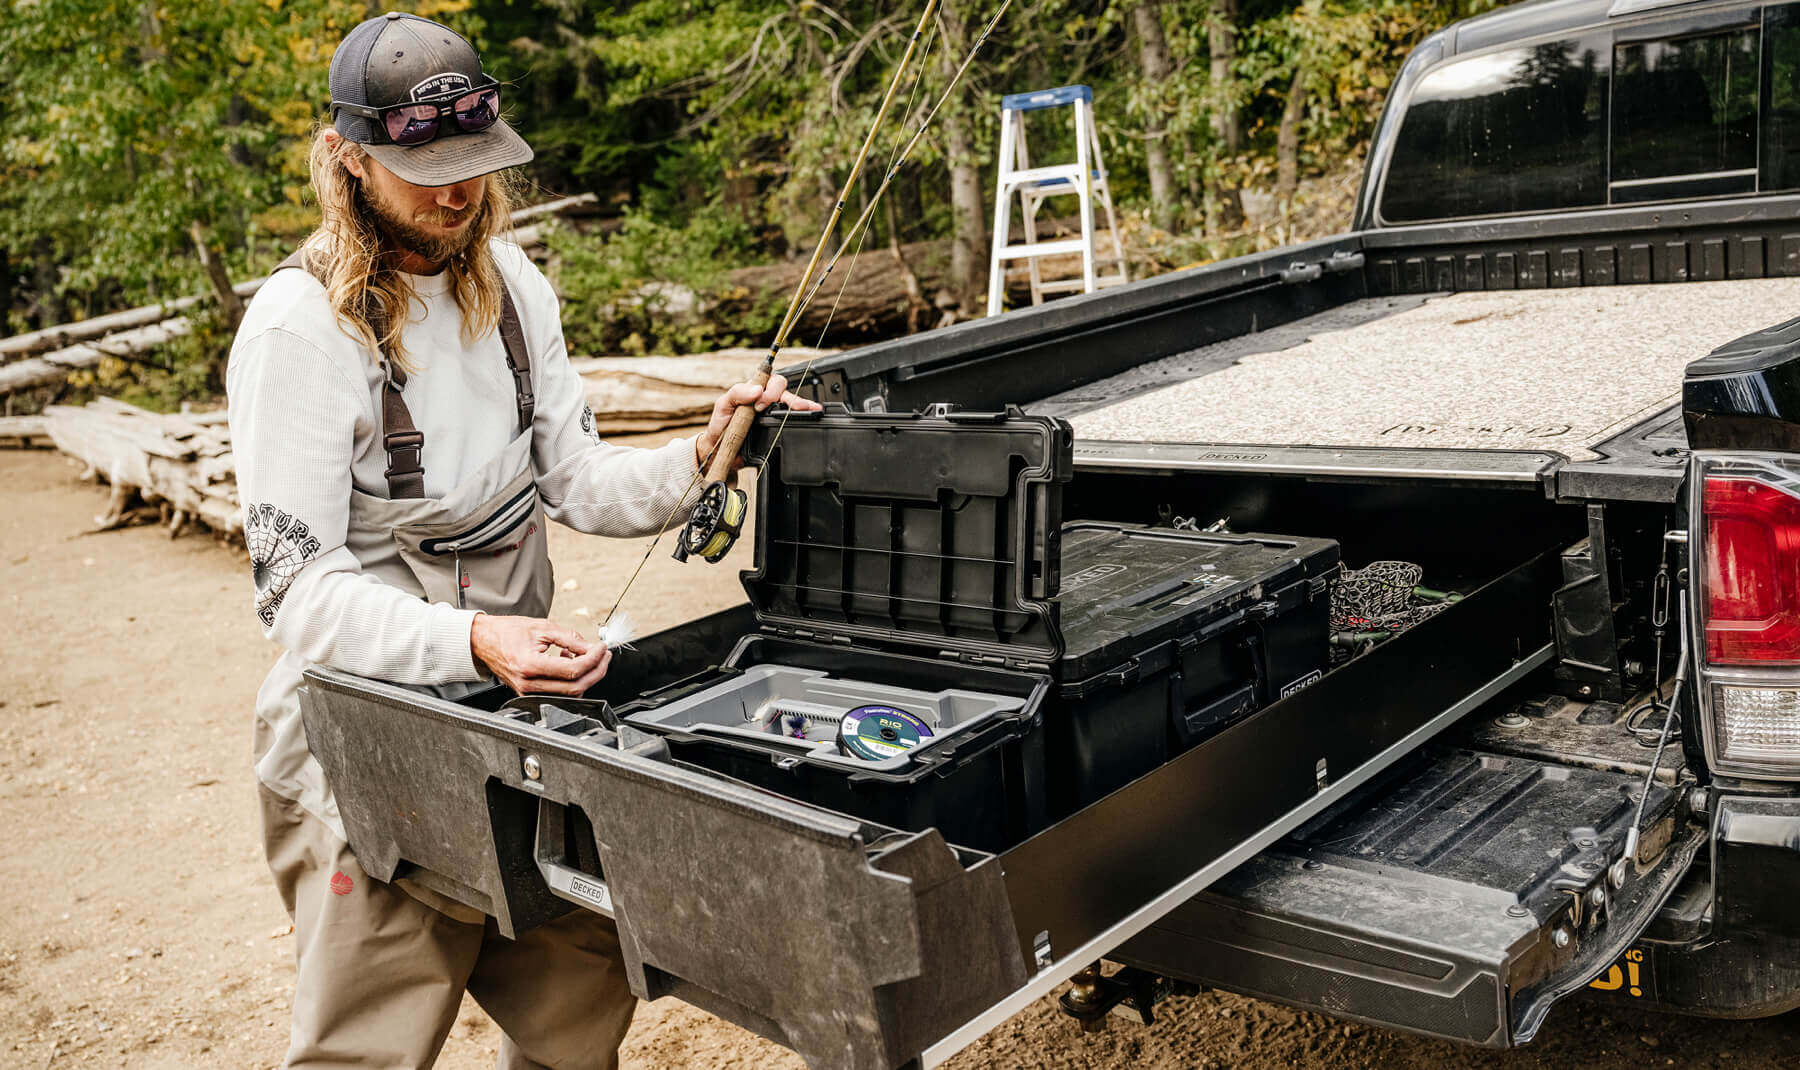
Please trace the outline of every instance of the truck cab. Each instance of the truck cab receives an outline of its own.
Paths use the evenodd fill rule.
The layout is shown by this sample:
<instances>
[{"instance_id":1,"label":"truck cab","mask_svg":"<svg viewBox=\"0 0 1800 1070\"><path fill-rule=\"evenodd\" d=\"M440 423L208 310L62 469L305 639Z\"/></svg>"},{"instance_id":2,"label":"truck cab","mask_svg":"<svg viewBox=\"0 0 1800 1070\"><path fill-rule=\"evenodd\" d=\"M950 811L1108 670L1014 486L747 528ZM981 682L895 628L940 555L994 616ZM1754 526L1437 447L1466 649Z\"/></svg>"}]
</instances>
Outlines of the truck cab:
<instances>
[{"instance_id":1,"label":"truck cab","mask_svg":"<svg viewBox=\"0 0 1800 1070\"><path fill-rule=\"evenodd\" d=\"M1800 475L1800 144L1800 4L1543 0L1463 21L1425 40L1405 64L1374 137L1353 231L811 361L786 371L827 413L762 416L748 448L759 479L746 605L646 638L581 702L484 695L456 703L319 668L303 693L309 741L335 787L357 857L377 880L405 876L494 916L508 934L577 908L615 917L636 994L683 998L791 1046L816 1066L935 1065L1025 1005L1075 978L1064 1006L1089 1022L1200 983L1392 1028L1501 1049L1529 1043L1558 1001L1582 997L1730 1017L1773 1015L1800 1000ZM1303 680L1246 683L1227 706L1190 678L1259 652L1277 598L1246 599L1216 665L1173 637L1108 670L1115 690L1160 680L1163 705L1120 714L1055 678L1056 646L1039 627L1099 572L1060 569L1069 524L1333 544L1345 570L1293 588L1330 604L1329 660ZM794 742L737 748L729 765L705 758L721 734L667 729L666 716L742 676L751 657L806 674L879 674L885 688L987 687L1019 712L1016 738L943 748L925 776L816 790ZM986 815L909 806L912 784L1023 784L1018 810ZM1199 575L1134 596L1133 612L1198 596Z\"/></svg>"}]
</instances>

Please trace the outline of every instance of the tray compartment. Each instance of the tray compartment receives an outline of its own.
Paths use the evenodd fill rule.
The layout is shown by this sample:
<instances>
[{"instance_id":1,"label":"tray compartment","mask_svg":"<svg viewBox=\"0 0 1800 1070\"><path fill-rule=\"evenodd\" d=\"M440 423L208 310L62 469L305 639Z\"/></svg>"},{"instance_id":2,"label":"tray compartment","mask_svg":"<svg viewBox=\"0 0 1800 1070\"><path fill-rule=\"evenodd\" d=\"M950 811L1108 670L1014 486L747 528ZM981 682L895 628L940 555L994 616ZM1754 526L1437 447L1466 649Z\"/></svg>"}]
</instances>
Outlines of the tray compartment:
<instances>
[{"instance_id":1,"label":"tray compartment","mask_svg":"<svg viewBox=\"0 0 1800 1070\"><path fill-rule=\"evenodd\" d=\"M620 710L625 725L662 737L676 759L785 796L900 829L937 828L951 842L987 850L999 850L1042 829L1049 822L1044 769L1042 708L1051 685L1044 675L753 634L743 639L721 666L644 697ZM921 713L934 704L943 709L950 730L902 757L869 762L840 752L834 725L810 740L795 740L746 726L744 711L758 712L753 701L775 689L770 682L838 703L840 709L891 698L902 708Z\"/></svg>"},{"instance_id":2,"label":"tray compartment","mask_svg":"<svg viewBox=\"0 0 1800 1070\"><path fill-rule=\"evenodd\" d=\"M1023 700L957 687L928 692L914 688L889 686L789 665L761 664L746 669L733 678L632 718L639 727L671 728L777 745L804 761L834 767L852 774L866 771L899 772L932 759L938 751L998 715L1019 712ZM912 750L877 759L853 753L841 743L846 713L867 706L892 707L913 715L930 730Z\"/></svg>"}]
</instances>

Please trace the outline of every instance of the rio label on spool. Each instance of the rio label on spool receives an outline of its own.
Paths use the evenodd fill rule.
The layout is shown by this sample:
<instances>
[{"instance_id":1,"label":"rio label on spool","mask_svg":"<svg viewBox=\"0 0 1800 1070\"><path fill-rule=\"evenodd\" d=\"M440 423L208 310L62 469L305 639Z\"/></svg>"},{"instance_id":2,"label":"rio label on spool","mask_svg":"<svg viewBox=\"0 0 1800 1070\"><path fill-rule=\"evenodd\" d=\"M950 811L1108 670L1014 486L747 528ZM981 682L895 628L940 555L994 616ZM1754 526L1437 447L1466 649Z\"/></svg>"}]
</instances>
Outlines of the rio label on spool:
<instances>
[{"instance_id":1,"label":"rio label on spool","mask_svg":"<svg viewBox=\"0 0 1800 1070\"><path fill-rule=\"evenodd\" d=\"M864 705L849 711L840 723L839 742L846 753L865 760L876 761L903 756L934 736L931 727L920 718L903 710L888 705Z\"/></svg>"}]
</instances>

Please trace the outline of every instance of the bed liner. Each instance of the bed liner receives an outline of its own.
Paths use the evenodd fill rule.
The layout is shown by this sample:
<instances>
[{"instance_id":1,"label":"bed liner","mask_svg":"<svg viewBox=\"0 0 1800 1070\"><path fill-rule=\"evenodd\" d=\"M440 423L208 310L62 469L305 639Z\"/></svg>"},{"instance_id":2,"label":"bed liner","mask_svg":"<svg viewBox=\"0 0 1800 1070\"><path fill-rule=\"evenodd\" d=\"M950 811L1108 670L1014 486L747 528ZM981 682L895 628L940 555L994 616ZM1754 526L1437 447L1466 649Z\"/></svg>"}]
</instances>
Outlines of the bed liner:
<instances>
[{"instance_id":1,"label":"bed liner","mask_svg":"<svg viewBox=\"0 0 1800 1070\"><path fill-rule=\"evenodd\" d=\"M1672 441L1667 411L1678 403L1685 364L1800 303L1800 278L1768 278L1711 283L1463 293L1359 300L1295 322L1180 353L1036 403L1031 410L1071 418L1080 442L1234 443L1276 446L1551 452L1565 459L1586 492L1616 489L1615 469L1630 468L1644 496L1661 497L1663 455L1685 443Z\"/></svg>"}]
</instances>

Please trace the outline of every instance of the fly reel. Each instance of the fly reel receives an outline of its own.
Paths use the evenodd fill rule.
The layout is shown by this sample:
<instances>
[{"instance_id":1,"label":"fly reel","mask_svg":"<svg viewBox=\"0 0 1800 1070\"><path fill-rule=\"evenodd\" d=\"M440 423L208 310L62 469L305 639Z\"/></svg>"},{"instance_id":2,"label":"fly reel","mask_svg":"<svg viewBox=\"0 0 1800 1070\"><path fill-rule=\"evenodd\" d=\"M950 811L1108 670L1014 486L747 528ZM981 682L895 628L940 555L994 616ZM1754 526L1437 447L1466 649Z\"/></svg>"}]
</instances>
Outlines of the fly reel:
<instances>
[{"instance_id":1,"label":"fly reel","mask_svg":"<svg viewBox=\"0 0 1800 1070\"><path fill-rule=\"evenodd\" d=\"M699 556L709 563L716 563L727 554L741 533L747 512L747 496L744 491L729 487L722 481L712 481L703 489L686 525L677 540L673 556L676 560L685 562L690 555Z\"/></svg>"}]
</instances>

